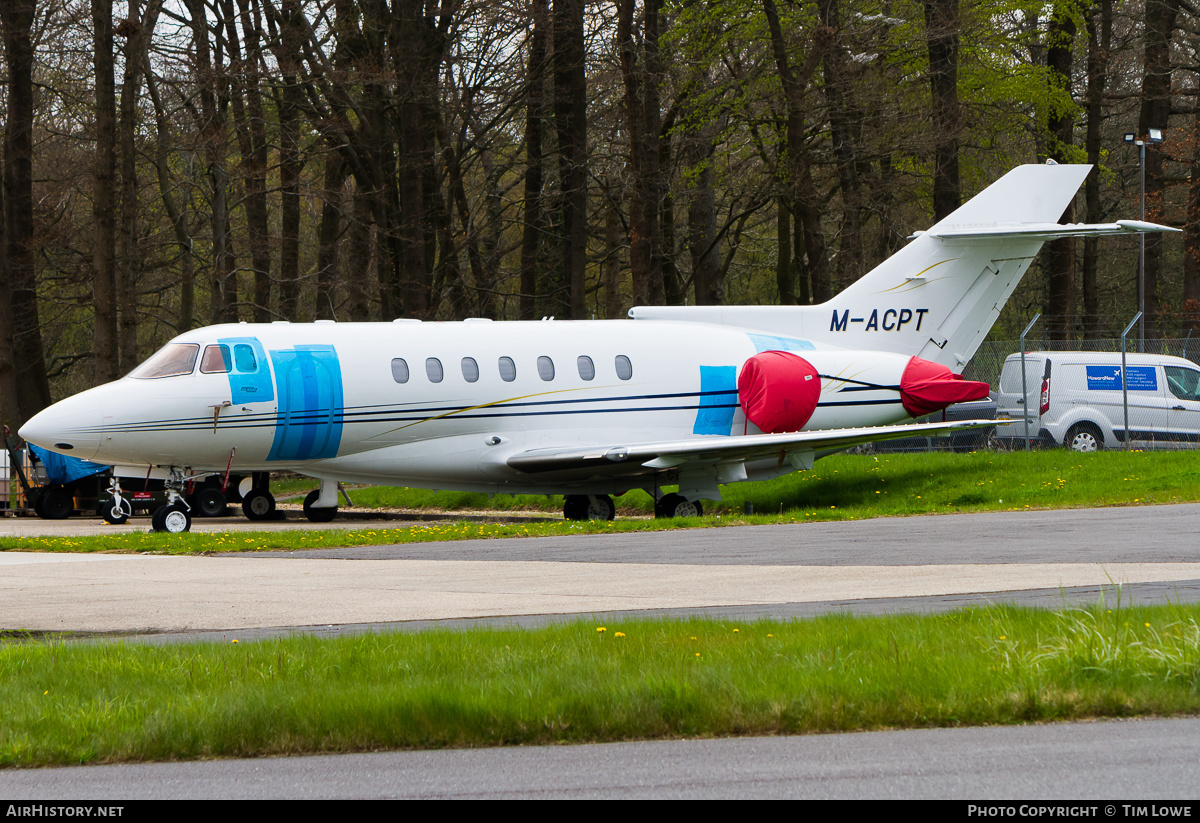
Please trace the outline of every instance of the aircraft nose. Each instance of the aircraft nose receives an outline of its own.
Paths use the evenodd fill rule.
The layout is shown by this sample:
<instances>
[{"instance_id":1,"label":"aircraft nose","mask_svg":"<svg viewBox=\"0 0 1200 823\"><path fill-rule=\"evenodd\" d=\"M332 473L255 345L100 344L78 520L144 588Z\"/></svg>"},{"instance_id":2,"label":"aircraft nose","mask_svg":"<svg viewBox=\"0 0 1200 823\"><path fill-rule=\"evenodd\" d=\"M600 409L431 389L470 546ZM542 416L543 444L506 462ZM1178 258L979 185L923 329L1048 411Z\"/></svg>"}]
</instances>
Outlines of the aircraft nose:
<instances>
[{"instance_id":1,"label":"aircraft nose","mask_svg":"<svg viewBox=\"0 0 1200 823\"><path fill-rule=\"evenodd\" d=\"M94 458L99 450L103 434L103 418L99 399L92 390L84 392L64 400L47 408L35 415L20 428L18 434L26 441L62 454L87 460Z\"/></svg>"}]
</instances>

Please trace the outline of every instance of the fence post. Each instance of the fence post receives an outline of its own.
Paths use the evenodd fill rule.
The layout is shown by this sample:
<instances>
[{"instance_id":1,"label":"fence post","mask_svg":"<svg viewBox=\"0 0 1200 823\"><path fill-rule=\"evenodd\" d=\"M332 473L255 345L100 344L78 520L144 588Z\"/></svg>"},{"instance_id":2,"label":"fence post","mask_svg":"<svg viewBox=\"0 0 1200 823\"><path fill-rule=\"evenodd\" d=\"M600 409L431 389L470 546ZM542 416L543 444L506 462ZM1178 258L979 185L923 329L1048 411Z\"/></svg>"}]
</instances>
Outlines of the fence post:
<instances>
[{"instance_id":1,"label":"fence post","mask_svg":"<svg viewBox=\"0 0 1200 823\"><path fill-rule=\"evenodd\" d=\"M1124 441L1126 451L1130 450L1130 442L1128 412L1128 391L1126 375L1126 337L1135 324L1142 318L1142 312L1138 311L1136 315L1125 328L1121 336L1121 374L1124 412Z\"/></svg>"},{"instance_id":2,"label":"fence post","mask_svg":"<svg viewBox=\"0 0 1200 823\"><path fill-rule=\"evenodd\" d=\"M1030 450L1029 421L1027 381L1026 372L1026 346L1025 339L1029 332L1040 318L1040 312L1034 316L1020 336L1020 346L1022 381L1022 411L1024 423L1025 445L1025 451Z\"/></svg>"}]
</instances>

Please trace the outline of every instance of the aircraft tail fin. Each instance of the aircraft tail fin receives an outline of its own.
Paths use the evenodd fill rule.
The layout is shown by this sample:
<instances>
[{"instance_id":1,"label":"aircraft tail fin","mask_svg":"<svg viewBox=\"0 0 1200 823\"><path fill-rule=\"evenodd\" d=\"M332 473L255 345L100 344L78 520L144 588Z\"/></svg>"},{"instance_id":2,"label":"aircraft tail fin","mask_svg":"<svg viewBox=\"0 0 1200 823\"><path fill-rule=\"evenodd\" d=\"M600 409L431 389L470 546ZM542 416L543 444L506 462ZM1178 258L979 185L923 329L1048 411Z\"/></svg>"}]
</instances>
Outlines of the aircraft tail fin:
<instances>
[{"instance_id":1,"label":"aircraft tail fin","mask_svg":"<svg viewBox=\"0 0 1200 823\"><path fill-rule=\"evenodd\" d=\"M1018 166L925 232L915 233L911 242L824 305L797 307L639 307L630 311L631 317L712 322L739 326L857 349L881 350L917 356L960 371L979 346L1045 240L1059 237L1167 231L1176 229L1138 221L1061 225L1057 223L1086 177L1092 166L1047 164Z\"/></svg>"}]
</instances>

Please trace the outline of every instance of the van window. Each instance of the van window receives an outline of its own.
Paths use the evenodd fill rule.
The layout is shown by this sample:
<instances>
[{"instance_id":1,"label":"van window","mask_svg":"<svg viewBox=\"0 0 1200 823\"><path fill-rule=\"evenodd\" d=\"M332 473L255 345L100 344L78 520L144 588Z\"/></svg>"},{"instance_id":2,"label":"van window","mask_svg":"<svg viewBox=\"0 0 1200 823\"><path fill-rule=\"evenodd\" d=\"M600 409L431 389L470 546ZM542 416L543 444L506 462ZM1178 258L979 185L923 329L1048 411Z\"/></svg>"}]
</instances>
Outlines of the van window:
<instances>
[{"instance_id":1,"label":"van window","mask_svg":"<svg viewBox=\"0 0 1200 823\"><path fill-rule=\"evenodd\" d=\"M472 358L468 357L464 357L461 362L462 372L465 380L470 383L478 382L479 377L479 370L477 362Z\"/></svg>"},{"instance_id":2,"label":"van window","mask_svg":"<svg viewBox=\"0 0 1200 823\"><path fill-rule=\"evenodd\" d=\"M501 378L506 382L513 382L516 376L515 364L511 357L504 356L499 358L498 362L498 366Z\"/></svg>"},{"instance_id":3,"label":"van window","mask_svg":"<svg viewBox=\"0 0 1200 823\"><path fill-rule=\"evenodd\" d=\"M1017 359L1005 361L999 383L999 391L1006 394L1020 394L1022 390L1021 371L1021 362ZM1040 391L1041 381L1043 377L1043 364L1041 359L1027 357L1025 362L1026 372L1026 388L1031 394Z\"/></svg>"},{"instance_id":4,"label":"van window","mask_svg":"<svg viewBox=\"0 0 1200 823\"><path fill-rule=\"evenodd\" d=\"M1165 366L1164 369L1166 373L1167 384L1171 392L1176 398L1193 401L1200 401L1200 371L1184 367Z\"/></svg>"}]
</instances>

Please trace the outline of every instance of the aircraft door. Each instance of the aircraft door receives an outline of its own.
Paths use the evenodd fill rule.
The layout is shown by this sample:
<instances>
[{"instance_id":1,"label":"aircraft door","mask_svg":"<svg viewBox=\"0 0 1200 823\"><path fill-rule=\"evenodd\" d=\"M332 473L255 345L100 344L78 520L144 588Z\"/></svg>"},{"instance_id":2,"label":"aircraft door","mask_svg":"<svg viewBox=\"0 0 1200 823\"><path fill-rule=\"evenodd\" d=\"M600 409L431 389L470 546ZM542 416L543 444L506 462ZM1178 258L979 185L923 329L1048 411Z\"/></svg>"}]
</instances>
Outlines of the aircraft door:
<instances>
[{"instance_id":1,"label":"aircraft door","mask_svg":"<svg viewBox=\"0 0 1200 823\"><path fill-rule=\"evenodd\" d=\"M272 351L271 356L279 397L277 422L274 440L268 459L282 461L316 459L336 456L340 442L344 410L340 367L336 352L331 345L298 346L295 350Z\"/></svg>"}]
</instances>

